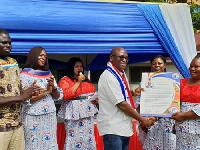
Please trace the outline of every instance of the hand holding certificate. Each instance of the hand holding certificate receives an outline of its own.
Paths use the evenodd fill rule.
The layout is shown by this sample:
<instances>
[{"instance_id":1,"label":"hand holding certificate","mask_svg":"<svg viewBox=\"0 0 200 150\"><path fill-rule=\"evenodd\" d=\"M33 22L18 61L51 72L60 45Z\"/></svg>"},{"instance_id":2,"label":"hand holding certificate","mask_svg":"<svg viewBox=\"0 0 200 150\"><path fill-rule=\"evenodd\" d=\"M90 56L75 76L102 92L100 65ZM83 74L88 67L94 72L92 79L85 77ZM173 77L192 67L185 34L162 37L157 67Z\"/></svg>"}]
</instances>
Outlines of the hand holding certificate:
<instances>
[{"instance_id":1,"label":"hand holding certificate","mask_svg":"<svg viewBox=\"0 0 200 150\"><path fill-rule=\"evenodd\" d=\"M180 111L180 74L178 73L169 72L157 73L152 73L148 72L150 73L143 73L142 76L141 87L144 88L144 93L143 90L141 94L140 107L140 111L141 115L145 116L166 117L171 117L171 114Z\"/></svg>"}]
</instances>

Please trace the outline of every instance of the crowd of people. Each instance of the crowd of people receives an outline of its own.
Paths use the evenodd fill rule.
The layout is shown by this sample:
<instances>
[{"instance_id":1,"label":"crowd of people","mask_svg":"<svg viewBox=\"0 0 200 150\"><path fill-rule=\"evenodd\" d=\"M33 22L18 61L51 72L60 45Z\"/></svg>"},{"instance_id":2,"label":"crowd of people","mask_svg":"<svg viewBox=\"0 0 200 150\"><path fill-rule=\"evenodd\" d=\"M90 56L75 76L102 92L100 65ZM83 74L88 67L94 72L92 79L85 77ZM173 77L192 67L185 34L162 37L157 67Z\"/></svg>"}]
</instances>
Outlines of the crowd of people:
<instances>
[{"instance_id":1,"label":"crowd of people","mask_svg":"<svg viewBox=\"0 0 200 150\"><path fill-rule=\"evenodd\" d=\"M140 99L141 91L145 92L143 88L139 87L134 90L130 89L128 80L124 71L128 63L129 59L128 54L124 48L120 47L113 48L110 53L110 57L105 70L101 75L98 82L98 95L95 99L91 100L97 90L88 78L84 74L84 64L80 58L73 57L68 61L65 76L59 80L58 84L49 68L48 55L44 48L37 46L32 48L28 54L25 66L20 73L18 64L15 59L10 57L12 46L10 35L6 30L0 28L0 150L58 150L57 137L57 122L55 102L61 100L62 104L57 115L64 119L65 129L66 129L65 150L97 150L96 145L94 131L94 123L96 118L99 132L103 138L104 150L128 150L130 138L133 134L132 120L138 120L138 135L141 143L144 150L195 150L200 149L200 91L200 60L200 56L195 56L190 65L189 69L191 77L189 78L181 79L180 86L180 91L181 111L172 114L171 118L143 117L140 113ZM156 55L150 62L152 72L159 73L166 72L166 58L160 55ZM133 96L138 96L135 102Z\"/></svg>"}]
</instances>

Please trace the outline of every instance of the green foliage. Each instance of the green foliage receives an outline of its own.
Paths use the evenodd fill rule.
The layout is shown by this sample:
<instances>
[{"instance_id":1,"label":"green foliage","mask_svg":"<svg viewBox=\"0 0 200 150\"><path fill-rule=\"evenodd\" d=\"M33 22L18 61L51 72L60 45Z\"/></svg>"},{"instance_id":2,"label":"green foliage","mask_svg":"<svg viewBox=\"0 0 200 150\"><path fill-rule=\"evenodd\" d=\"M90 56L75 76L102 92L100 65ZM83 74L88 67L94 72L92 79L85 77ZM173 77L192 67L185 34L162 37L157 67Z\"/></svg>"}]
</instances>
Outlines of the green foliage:
<instances>
[{"instance_id":1,"label":"green foliage","mask_svg":"<svg viewBox=\"0 0 200 150\"><path fill-rule=\"evenodd\" d=\"M200 31L200 6L193 4L191 4L190 7L191 16L193 24L194 32Z\"/></svg>"},{"instance_id":2,"label":"green foliage","mask_svg":"<svg viewBox=\"0 0 200 150\"><path fill-rule=\"evenodd\" d=\"M200 6L195 4L191 4L190 7L191 16L194 30L195 33L200 32ZM176 3L187 3L187 0L130 0L131 1L147 2L156 2L163 3L167 2L171 3L169 2L174 3L176 1L178 2ZM192 3L192 0L191 1Z\"/></svg>"},{"instance_id":3,"label":"green foliage","mask_svg":"<svg viewBox=\"0 0 200 150\"><path fill-rule=\"evenodd\" d=\"M133 1L146 2L156 2L163 3L167 1L165 0L127 0L129 1Z\"/></svg>"}]
</instances>

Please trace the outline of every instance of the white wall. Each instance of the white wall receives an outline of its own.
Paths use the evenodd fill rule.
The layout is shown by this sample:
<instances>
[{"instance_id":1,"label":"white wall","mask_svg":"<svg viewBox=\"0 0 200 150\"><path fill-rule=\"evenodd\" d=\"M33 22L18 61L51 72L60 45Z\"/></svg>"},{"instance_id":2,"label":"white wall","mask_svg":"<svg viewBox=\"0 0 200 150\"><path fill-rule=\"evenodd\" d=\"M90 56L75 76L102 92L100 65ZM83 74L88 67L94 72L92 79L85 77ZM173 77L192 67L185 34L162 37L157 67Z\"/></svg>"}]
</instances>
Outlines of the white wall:
<instances>
[{"instance_id":1,"label":"white wall","mask_svg":"<svg viewBox=\"0 0 200 150\"><path fill-rule=\"evenodd\" d=\"M168 61L167 64L167 69L166 67L167 71L168 72L179 72L174 64L170 61ZM129 66L149 66L150 68L150 66L149 62L143 62L145 63L140 63L127 66L126 70L125 70L128 80L129 78ZM133 89L137 88L139 84L140 83L133 83L135 84L130 84L130 88ZM93 85L97 88L95 89L99 89L97 87L97 84L95 84Z\"/></svg>"}]
</instances>

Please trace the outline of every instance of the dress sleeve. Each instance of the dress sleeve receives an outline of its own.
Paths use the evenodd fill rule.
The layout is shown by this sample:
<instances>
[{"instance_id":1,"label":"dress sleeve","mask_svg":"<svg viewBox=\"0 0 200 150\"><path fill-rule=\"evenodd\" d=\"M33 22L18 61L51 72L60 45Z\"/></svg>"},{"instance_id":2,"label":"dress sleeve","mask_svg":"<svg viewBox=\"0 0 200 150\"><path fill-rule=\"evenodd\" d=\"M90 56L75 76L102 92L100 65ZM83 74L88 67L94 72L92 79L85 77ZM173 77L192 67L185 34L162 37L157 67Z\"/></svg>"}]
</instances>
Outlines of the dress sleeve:
<instances>
[{"instance_id":1,"label":"dress sleeve","mask_svg":"<svg viewBox=\"0 0 200 150\"><path fill-rule=\"evenodd\" d=\"M59 81L58 86L62 89L63 93L63 100L67 100L75 98L77 96L72 92L72 88L74 84L69 77L64 77Z\"/></svg>"},{"instance_id":2,"label":"dress sleeve","mask_svg":"<svg viewBox=\"0 0 200 150\"><path fill-rule=\"evenodd\" d=\"M200 115L200 104L198 104L196 105L191 109L195 112L193 113L196 113L199 117Z\"/></svg>"},{"instance_id":3,"label":"dress sleeve","mask_svg":"<svg viewBox=\"0 0 200 150\"><path fill-rule=\"evenodd\" d=\"M54 81L54 85L60 93L60 95L58 99L54 99L53 97L54 101L58 101L63 99L63 92L62 88L58 87L58 86L55 80Z\"/></svg>"},{"instance_id":4,"label":"dress sleeve","mask_svg":"<svg viewBox=\"0 0 200 150\"><path fill-rule=\"evenodd\" d=\"M32 78L27 76L27 75L21 73L20 75L21 85L22 90L23 90L27 89L30 85L30 82L31 84L33 79ZM23 101L24 106L25 105L29 105L30 107L31 103L29 98L28 100Z\"/></svg>"},{"instance_id":5,"label":"dress sleeve","mask_svg":"<svg viewBox=\"0 0 200 150\"><path fill-rule=\"evenodd\" d=\"M24 90L28 88L33 82L34 81L32 77L26 75L21 73L20 75L21 85L23 90L24 88Z\"/></svg>"}]
</instances>

